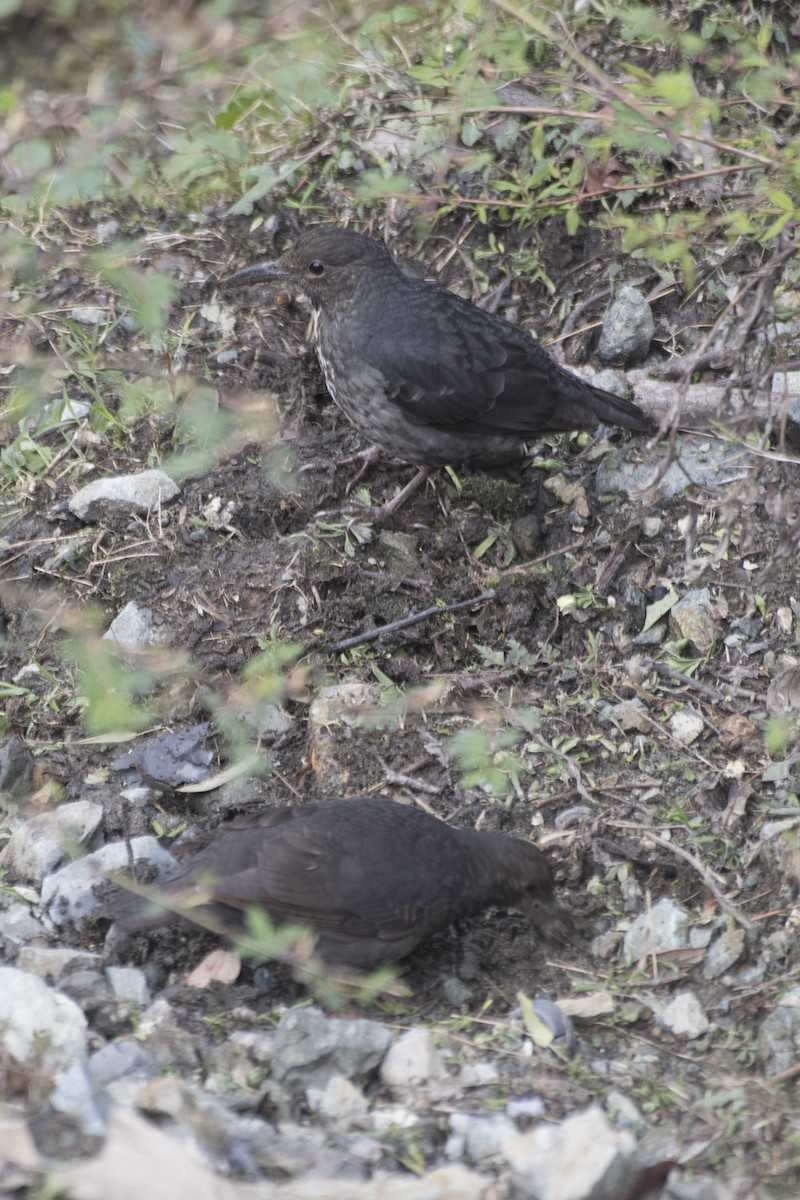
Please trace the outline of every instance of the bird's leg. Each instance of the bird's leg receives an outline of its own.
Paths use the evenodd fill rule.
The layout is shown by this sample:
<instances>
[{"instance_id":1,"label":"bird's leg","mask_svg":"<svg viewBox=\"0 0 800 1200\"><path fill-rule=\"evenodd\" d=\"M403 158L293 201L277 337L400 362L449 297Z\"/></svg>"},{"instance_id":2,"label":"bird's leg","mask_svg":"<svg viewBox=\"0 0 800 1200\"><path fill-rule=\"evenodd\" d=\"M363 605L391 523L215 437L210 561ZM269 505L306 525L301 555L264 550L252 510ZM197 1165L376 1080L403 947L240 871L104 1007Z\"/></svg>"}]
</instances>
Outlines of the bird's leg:
<instances>
[{"instance_id":1,"label":"bird's leg","mask_svg":"<svg viewBox=\"0 0 800 1200\"><path fill-rule=\"evenodd\" d=\"M428 479L432 473L431 468L421 467L411 479L392 500L381 506L377 506L378 512L382 514L381 520L390 519L405 503Z\"/></svg>"},{"instance_id":2,"label":"bird's leg","mask_svg":"<svg viewBox=\"0 0 800 1200\"><path fill-rule=\"evenodd\" d=\"M384 524L394 516L414 492L425 483L432 473L432 469L424 467L419 469L410 481L389 501L382 505L366 505L355 501L351 501L339 510L328 510L315 514L319 517L327 518L345 515L356 517L366 520L378 525Z\"/></svg>"}]
</instances>

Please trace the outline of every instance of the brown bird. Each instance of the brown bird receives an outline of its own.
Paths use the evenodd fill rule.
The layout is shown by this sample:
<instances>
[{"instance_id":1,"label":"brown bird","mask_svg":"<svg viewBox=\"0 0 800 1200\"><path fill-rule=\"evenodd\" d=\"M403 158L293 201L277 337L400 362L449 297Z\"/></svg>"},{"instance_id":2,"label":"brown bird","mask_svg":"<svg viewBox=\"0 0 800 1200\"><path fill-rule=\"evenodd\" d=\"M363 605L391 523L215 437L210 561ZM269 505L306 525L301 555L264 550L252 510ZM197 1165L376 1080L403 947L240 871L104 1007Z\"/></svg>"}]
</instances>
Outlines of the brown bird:
<instances>
[{"instance_id":1,"label":"brown bird","mask_svg":"<svg viewBox=\"0 0 800 1200\"><path fill-rule=\"evenodd\" d=\"M283 280L307 295L313 308L316 348L327 386L336 404L372 442L395 457L422 467L415 478L382 512L389 516L436 466L496 467L522 459L526 442L543 433L595 429L601 422L646 432L651 423L634 404L596 386L558 365L527 331L477 307L446 289L402 271L385 248L352 230L322 226L306 230L278 260L249 267L227 278L226 285L240 286Z\"/></svg>"},{"instance_id":2,"label":"brown bird","mask_svg":"<svg viewBox=\"0 0 800 1200\"><path fill-rule=\"evenodd\" d=\"M206 844L187 859L178 875L161 892L171 903L210 914L232 935L241 930L244 910L261 907L275 921L308 924L317 934L316 951L327 964L364 969L402 959L438 928L493 905L522 907L542 934L564 941L569 936L570 918L554 904L552 871L545 855L528 842L503 834L454 828L418 809L380 798L354 798L256 812L239 817L208 834ZM133 931L176 919L172 911L157 911L139 896L119 891L106 905L123 931Z\"/></svg>"}]
</instances>

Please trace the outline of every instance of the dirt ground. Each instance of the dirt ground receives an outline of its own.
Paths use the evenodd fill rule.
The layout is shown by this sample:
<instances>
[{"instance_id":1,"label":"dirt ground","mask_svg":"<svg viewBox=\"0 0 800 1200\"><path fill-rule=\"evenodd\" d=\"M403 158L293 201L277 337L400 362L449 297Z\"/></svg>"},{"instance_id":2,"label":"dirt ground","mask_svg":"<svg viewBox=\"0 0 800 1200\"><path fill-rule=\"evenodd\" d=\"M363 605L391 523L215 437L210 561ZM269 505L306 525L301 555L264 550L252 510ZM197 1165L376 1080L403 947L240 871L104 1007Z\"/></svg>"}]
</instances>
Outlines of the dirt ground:
<instances>
[{"instance_id":1,"label":"dirt ground","mask_svg":"<svg viewBox=\"0 0 800 1200\"><path fill-rule=\"evenodd\" d=\"M248 805L380 793L422 804L448 821L535 837L555 862L561 899L576 915L577 937L570 947L543 947L520 914L487 914L436 938L412 957L403 976L412 998L378 1002L366 1011L479 1035L482 1021L502 1021L522 992L555 998L611 990L615 1013L581 1029L584 1066L539 1062L534 1078L554 1117L571 1111L608 1087L584 1065L594 1055L625 1064L627 1090L651 1123L662 1119L703 1170L770 1176L768 1144L796 1135L791 1097L770 1083L756 1044L759 1024L800 973L792 922L797 889L793 835L765 837L765 824L797 815L793 717L778 728L766 698L770 682L797 661L795 558L777 555L795 518L798 466L779 454L752 467L745 486L689 487L678 497L597 495L597 462L607 453L647 462L660 452L643 439L617 434L599 451L590 438L561 438L532 448L533 464L502 477L437 475L385 530L341 512L349 469L336 464L364 444L329 400L306 331L309 313L293 296L229 298L214 285L223 272L285 243L292 221L278 213L272 245L256 244L237 220L209 222L202 237L172 236L169 253L143 265L179 279L173 327L191 322L191 342L159 363L143 361L134 335L118 324L105 346L106 364L147 388L150 379L202 380L230 429L213 465L183 475L179 501L156 517L114 528L83 525L64 508L76 487L99 476L139 471L204 441L187 383L185 428L151 410L139 417L133 437L61 428L43 437L57 455L51 469L19 496L6 532L7 677L26 686L7 699L6 723L36 749L40 804L54 782L63 800L100 794L107 806L105 836L214 825L223 813L214 795L163 794L135 828L114 794L110 765L119 747L85 740L73 668L62 652L64 632L93 607L104 628L129 599L149 606L180 658L172 672L155 661L149 729L174 729L215 714L226 733L242 702L244 669L266 648L293 643L298 655L272 686L293 723L270 747L271 773L242 798L225 796L224 815ZM249 965L231 987L189 988L180 981L212 942L200 932L136 938L125 960L147 965L152 986L165 986L188 1030L201 1032L202 1018L245 1005L267 1015L300 999L303 990L279 967L277 990L260 991ZM684 906L699 929L716 920L748 930L743 959L721 978L704 978L697 949L626 966L618 942L631 919L665 895ZM649 608L669 593L708 586L716 638L700 650L669 630L671 648L639 642ZM373 686L384 704L383 720L309 732L309 708L323 687L345 680ZM593 234L566 243L555 220L542 241L557 288L590 288L589 260L616 251ZM706 1035L684 1044L658 1029L646 1001L692 989L712 1022ZM546 336L557 324L542 288L514 280L499 305ZM41 301L54 312L98 303L97 288L79 270L59 273ZM325 647L430 607L481 597L491 597L334 653ZM409 479L411 467L384 463L363 481L375 501ZM703 720L699 740L680 745L668 719L686 704ZM583 516L542 486L549 475L578 486L588 504ZM472 997L458 1013L442 991L442 971L468 982ZM687 319L668 298L655 306L660 331ZM618 705L639 700L647 717L639 728L625 727ZM456 256L441 281L470 291L469 277ZM574 365L591 350L591 338L571 338L567 356ZM453 752L454 738L477 730L484 741ZM231 762L233 741L218 737L219 767ZM9 319L0 329L7 350L20 334ZM431 251L458 235L455 227L438 229ZM530 1068L518 1063L520 1090L531 1088ZM208 515L211 500L225 516L215 527ZM408 231L399 231L397 250L410 250ZM86 943L103 946L103 923ZM20 675L34 658L41 673Z\"/></svg>"}]
</instances>

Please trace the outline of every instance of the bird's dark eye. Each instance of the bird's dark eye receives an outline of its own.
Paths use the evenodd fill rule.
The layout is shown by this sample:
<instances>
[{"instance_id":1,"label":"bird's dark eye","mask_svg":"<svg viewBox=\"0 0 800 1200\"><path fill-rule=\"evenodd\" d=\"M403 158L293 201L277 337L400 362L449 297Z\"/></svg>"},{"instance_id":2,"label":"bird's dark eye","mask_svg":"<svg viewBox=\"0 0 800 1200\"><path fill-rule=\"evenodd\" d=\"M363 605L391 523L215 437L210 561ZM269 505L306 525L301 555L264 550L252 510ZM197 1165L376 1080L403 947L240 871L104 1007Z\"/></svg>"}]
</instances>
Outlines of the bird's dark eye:
<instances>
[{"instance_id":1,"label":"bird's dark eye","mask_svg":"<svg viewBox=\"0 0 800 1200\"><path fill-rule=\"evenodd\" d=\"M309 272L314 275L319 276L323 274L325 269L323 263L317 260L313 260L309 265Z\"/></svg>"}]
</instances>

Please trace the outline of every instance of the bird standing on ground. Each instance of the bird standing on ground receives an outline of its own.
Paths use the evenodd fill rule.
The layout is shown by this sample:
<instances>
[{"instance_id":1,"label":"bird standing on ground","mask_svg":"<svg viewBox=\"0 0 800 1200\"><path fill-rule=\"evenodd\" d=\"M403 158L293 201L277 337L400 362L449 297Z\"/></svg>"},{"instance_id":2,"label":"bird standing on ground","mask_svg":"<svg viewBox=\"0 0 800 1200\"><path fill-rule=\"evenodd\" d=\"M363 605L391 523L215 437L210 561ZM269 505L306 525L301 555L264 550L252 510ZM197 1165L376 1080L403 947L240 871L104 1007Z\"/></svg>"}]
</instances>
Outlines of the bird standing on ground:
<instances>
[{"instance_id":1,"label":"bird standing on ground","mask_svg":"<svg viewBox=\"0 0 800 1200\"><path fill-rule=\"evenodd\" d=\"M372 442L393 456L424 468L384 511L390 516L434 466L496 467L524 457L526 440L545 433L593 429L602 422L644 432L651 426L641 409L559 366L528 332L440 287L401 270L384 246L347 228L321 226L305 230L279 260L245 268L226 279L226 285L242 286L283 280L307 294L313 308L316 348L329 392L337 405Z\"/></svg>"},{"instance_id":2,"label":"bird standing on ground","mask_svg":"<svg viewBox=\"0 0 800 1200\"><path fill-rule=\"evenodd\" d=\"M161 892L190 916L192 907L210 915L230 933L241 930L244 909L260 906L276 922L308 923L317 934L316 952L330 965L367 969L403 958L437 929L492 905L521 907L543 935L565 941L569 934L569 917L554 903L552 870L544 853L526 841L503 834L454 828L414 807L376 798L358 798L253 812L221 826L206 836L206 844L186 860L180 873ZM106 906L123 931L133 931L176 919L170 910L156 911L141 896L119 890Z\"/></svg>"}]
</instances>

